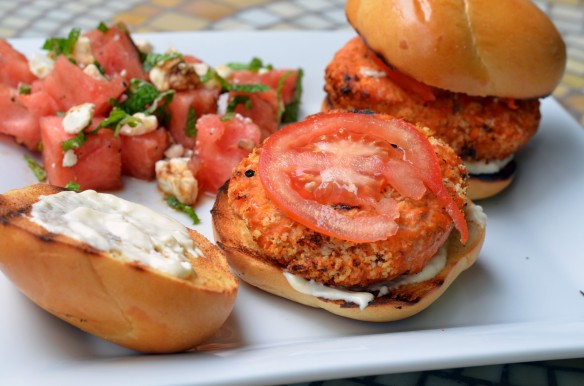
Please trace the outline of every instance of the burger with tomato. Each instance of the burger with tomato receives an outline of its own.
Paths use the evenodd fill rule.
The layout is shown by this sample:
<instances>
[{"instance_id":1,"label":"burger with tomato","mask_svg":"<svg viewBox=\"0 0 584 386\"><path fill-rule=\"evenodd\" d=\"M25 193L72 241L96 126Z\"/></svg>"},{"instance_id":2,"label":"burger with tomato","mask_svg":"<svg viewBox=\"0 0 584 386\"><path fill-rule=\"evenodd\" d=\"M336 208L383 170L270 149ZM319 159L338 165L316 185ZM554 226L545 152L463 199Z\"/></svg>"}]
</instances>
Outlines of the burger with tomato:
<instances>
[{"instance_id":1,"label":"burger with tomato","mask_svg":"<svg viewBox=\"0 0 584 386\"><path fill-rule=\"evenodd\" d=\"M368 321L391 321L405 318L423 310L441 296L459 274L474 263L482 246L485 235L486 218L480 208L468 199L467 186L468 173L462 161L446 143L431 136L430 130L384 114L334 111L310 116L304 120L287 126L269 137L235 168L229 181L219 190L212 214L216 242L224 251L233 270L243 281L273 294L349 318Z\"/></svg>"},{"instance_id":2,"label":"burger with tomato","mask_svg":"<svg viewBox=\"0 0 584 386\"><path fill-rule=\"evenodd\" d=\"M529 0L510 0L502 1L468 0L427 1L347 0L346 17L358 34L337 52L325 70L325 98L322 110L339 109L368 109L404 118L414 123L419 122L433 130L436 136L449 144L465 163L470 173L470 198L477 199L493 196L508 186L514 177L516 169L515 155L536 134L540 121L540 99L554 91L563 74L566 61L565 45L559 33L547 16Z\"/></svg>"}]
</instances>

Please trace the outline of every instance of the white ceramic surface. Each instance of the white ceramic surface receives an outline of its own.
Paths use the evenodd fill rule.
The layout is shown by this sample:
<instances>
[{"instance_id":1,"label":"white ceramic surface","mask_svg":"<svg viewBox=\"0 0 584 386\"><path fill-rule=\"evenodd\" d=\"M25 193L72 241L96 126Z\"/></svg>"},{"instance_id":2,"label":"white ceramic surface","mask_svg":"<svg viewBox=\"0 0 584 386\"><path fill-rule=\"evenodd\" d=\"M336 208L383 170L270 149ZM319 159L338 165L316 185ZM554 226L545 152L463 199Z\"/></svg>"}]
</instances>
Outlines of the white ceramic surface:
<instances>
[{"instance_id":1,"label":"white ceramic surface","mask_svg":"<svg viewBox=\"0 0 584 386\"><path fill-rule=\"evenodd\" d=\"M486 242L476 265L462 275L442 298L421 314L400 322L375 324L348 320L271 296L242 284L234 312L216 337L197 352L163 356L136 354L83 333L41 310L21 295L4 276L0 273L0 385L130 384L157 385L201 384L209 385L278 384L364 375L584 356L584 203L584 131L554 100L547 98L542 105L543 121L538 135L518 156L520 172L513 185L501 195L481 203L489 218ZM305 71L302 114L318 112L323 96L323 70L332 56L353 34L336 32L262 32L212 33L199 32L145 35L159 52L171 47L196 56L213 65L234 61L247 62L255 55L278 67L302 67ZM22 157L30 154L7 138L0 138L0 192L37 182ZM174 216L188 225L188 219L165 206L152 183L126 179L124 189L117 194ZM195 228L212 238L209 216L213 198L206 196L196 210L204 223ZM13 40L14 45L28 54L39 50L42 40Z\"/></svg>"}]
</instances>

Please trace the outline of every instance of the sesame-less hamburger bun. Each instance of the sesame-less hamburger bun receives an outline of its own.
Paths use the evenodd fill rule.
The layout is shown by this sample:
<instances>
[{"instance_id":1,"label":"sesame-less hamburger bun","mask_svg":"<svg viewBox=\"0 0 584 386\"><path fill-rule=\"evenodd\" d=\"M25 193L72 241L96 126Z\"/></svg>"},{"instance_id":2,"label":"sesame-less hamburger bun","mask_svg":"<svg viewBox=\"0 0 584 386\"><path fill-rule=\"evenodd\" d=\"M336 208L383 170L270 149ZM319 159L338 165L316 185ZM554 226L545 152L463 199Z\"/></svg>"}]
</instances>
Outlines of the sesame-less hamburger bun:
<instances>
[{"instance_id":1,"label":"sesame-less hamburger bun","mask_svg":"<svg viewBox=\"0 0 584 386\"><path fill-rule=\"evenodd\" d=\"M392 67L427 85L456 92L477 96L493 96L522 99L542 97L550 94L560 81L564 71L566 58L565 45L558 31L545 13L529 0L492 1L488 0L447 0L426 2L374 0L347 0L346 5L346 15L349 22L364 40L369 48L381 56Z\"/></svg>"},{"instance_id":2,"label":"sesame-less hamburger bun","mask_svg":"<svg viewBox=\"0 0 584 386\"><path fill-rule=\"evenodd\" d=\"M130 349L148 353L164 353L188 350L210 338L223 324L231 312L236 298L239 283L230 271L223 253L202 235L148 209L110 195L88 191L76 193L46 184L38 184L0 194L0 269L17 288L41 308L84 331ZM59 232L59 226L70 230L65 233Z\"/></svg>"},{"instance_id":3,"label":"sesame-less hamburger bun","mask_svg":"<svg viewBox=\"0 0 584 386\"><path fill-rule=\"evenodd\" d=\"M346 4L347 18L358 34L335 54L325 71L325 98L321 110L369 110L388 114L429 127L437 137L448 143L466 164L471 175L469 196L473 201L497 194L512 182L516 172L515 155L536 133L541 119L539 98L549 95L561 79L566 63L565 45L554 25L538 7L526 0L517 0L494 2L474 0L464 2L458 1L410 2L349 0Z\"/></svg>"},{"instance_id":4,"label":"sesame-less hamburger bun","mask_svg":"<svg viewBox=\"0 0 584 386\"><path fill-rule=\"evenodd\" d=\"M485 217L479 207L468 201L466 194L466 171L460 160L448 146L432 137L423 129L386 115L342 112L313 115L274 134L258 147L235 168L229 182L220 189L212 213L215 240L224 251L235 273L244 281L273 294L346 317L366 321L392 321L410 316L426 308L442 295L459 274L473 264L479 253L485 236Z\"/></svg>"}]
</instances>

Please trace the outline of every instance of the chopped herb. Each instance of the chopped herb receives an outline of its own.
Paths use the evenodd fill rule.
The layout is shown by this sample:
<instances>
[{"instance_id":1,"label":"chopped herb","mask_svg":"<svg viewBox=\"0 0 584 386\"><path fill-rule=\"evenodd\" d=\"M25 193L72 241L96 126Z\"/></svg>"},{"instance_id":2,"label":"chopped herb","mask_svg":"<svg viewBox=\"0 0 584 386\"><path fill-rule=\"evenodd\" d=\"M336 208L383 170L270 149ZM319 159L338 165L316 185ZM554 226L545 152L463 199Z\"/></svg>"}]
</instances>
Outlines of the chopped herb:
<instances>
[{"instance_id":1,"label":"chopped herb","mask_svg":"<svg viewBox=\"0 0 584 386\"><path fill-rule=\"evenodd\" d=\"M30 157L25 155L24 157L27 162L28 166L32 171L39 182L45 181L47 176L45 171L43 167Z\"/></svg>"},{"instance_id":2,"label":"chopped herb","mask_svg":"<svg viewBox=\"0 0 584 386\"><path fill-rule=\"evenodd\" d=\"M235 114L235 108L240 104L244 104L247 109L251 109L252 105L251 100L248 96L242 95L235 95L229 102L226 109L226 113L219 119L223 122L228 120L232 118Z\"/></svg>"},{"instance_id":3,"label":"chopped herb","mask_svg":"<svg viewBox=\"0 0 584 386\"><path fill-rule=\"evenodd\" d=\"M44 151L43 150L43 144L40 140L37 146L37 150L40 152Z\"/></svg>"},{"instance_id":4,"label":"chopped herb","mask_svg":"<svg viewBox=\"0 0 584 386\"><path fill-rule=\"evenodd\" d=\"M157 53L151 53L147 54L143 63L144 70L148 72L154 67L159 64L166 61L174 59L182 59L183 55L177 52L172 52L166 53L161 54Z\"/></svg>"},{"instance_id":5,"label":"chopped herb","mask_svg":"<svg viewBox=\"0 0 584 386\"><path fill-rule=\"evenodd\" d=\"M197 133L196 120L197 118L195 109L193 107L189 107L188 113L185 130L185 133L187 137L196 137Z\"/></svg>"},{"instance_id":6,"label":"chopped herb","mask_svg":"<svg viewBox=\"0 0 584 386\"><path fill-rule=\"evenodd\" d=\"M261 59L254 57L248 64L242 63L228 63L227 66L231 69L235 71L244 70L248 70L253 72L257 72L261 69L266 68L264 69L273 70L272 64L264 65Z\"/></svg>"},{"instance_id":7,"label":"chopped herb","mask_svg":"<svg viewBox=\"0 0 584 386\"><path fill-rule=\"evenodd\" d=\"M70 55L73 53L75 45L80 35L80 28L73 28L70 32L66 38L50 38L45 41L42 47L42 49L49 51L52 56L56 57L60 55Z\"/></svg>"},{"instance_id":8,"label":"chopped herb","mask_svg":"<svg viewBox=\"0 0 584 386\"><path fill-rule=\"evenodd\" d=\"M18 85L18 93L21 94L27 95L31 94L31 89L32 89L31 85L24 83L20 82Z\"/></svg>"},{"instance_id":9,"label":"chopped herb","mask_svg":"<svg viewBox=\"0 0 584 386\"><path fill-rule=\"evenodd\" d=\"M65 189L73 191L79 191L80 189L80 185L74 182L70 181L65 185Z\"/></svg>"},{"instance_id":10,"label":"chopped herb","mask_svg":"<svg viewBox=\"0 0 584 386\"><path fill-rule=\"evenodd\" d=\"M156 98L159 93L155 86L145 81L138 78L132 78L128 88L126 91L127 99L122 103L120 107L129 114L133 114L138 112L142 112L148 108Z\"/></svg>"},{"instance_id":11,"label":"chopped herb","mask_svg":"<svg viewBox=\"0 0 584 386\"><path fill-rule=\"evenodd\" d=\"M234 91L250 93L267 91L271 89L272 88L268 86L263 84L230 84L230 86L227 91Z\"/></svg>"},{"instance_id":12,"label":"chopped herb","mask_svg":"<svg viewBox=\"0 0 584 386\"><path fill-rule=\"evenodd\" d=\"M268 86L263 84L232 84L218 74L217 71L212 68L210 68L204 76L200 77L201 82L205 83L209 82L213 80L217 81L221 87L221 92L235 91L251 93L256 92L261 92L266 91L272 89Z\"/></svg>"},{"instance_id":13,"label":"chopped herb","mask_svg":"<svg viewBox=\"0 0 584 386\"><path fill-rule=\"evenodd\" d=\"M132 115L138 112L143 112L146 114L154 114L159 107L165 108L171 101L174 94L174 90L169 90L164 92L160 92L151 84L143 80L135 78L130 81L129 86L125 93L127 95L127 99L122 103L116 101L112 104L118 107L129 114ZM160 102L164 100L163 106L159 106Z\"/></svg>"},{"instance_id":14,"label":"chopped herb","mask_svg":"<svg viewBox=\"0 0 584 386\"><path fill-rule=\"evenodd\" d=\"M286 105L281 117L281 123L289 123L294 122L298 120L301 101L302 91L302 86L303 70L298 68L298 74L297 76L295 89L294 98L290 103Z\"/></svg>"},{"instance_id":15,"label":"chopped herb","mask_svg":"<svg viewBox=\"0 0 584 386\"><path fill-rule=\"evenodd\" d=\"M132 127L134 127L142 121L138 118L134 117L118 107L114 107L111 111L109 116L99 124L97 128L91 133L94 134L102 128L108 128L114 131L115 134L117 135L119 131L124 124L128 124Z\"/></svg>"},{"instance_id":16,"label":"chopped herb","mask_svg":"<svg viewBox=\"0 0 584 386\"><path fill-rule=\"evenodd\" d=\"M160 115L172 100L175 92L174 90L167 90L167 91L159 93L151 104L149 108L144 111L144 113L149 114ZM160 102L164 100L161 106Z\"/></svg>"},{"instance_id":17,"label":"chopped herb","mask_svg":"<svg viewBox=\"0 0 584 386\"><path fill-rule=\"evenodd\" d=\"M295 73L292 71L288 71L282 76L280 78L278 82L276 90L277 98L278 111L277 118L277 122L281 122L281 119L285 110L285 106L283 106L282 99L282 91L285 84L286 80L289 76L293 75Z\"/></svg>"},{"instance_id":18,"label":"chopped herb","mask_svg":"<svg viewBox=\"0 0 584 386\"><path fill-rule=\"evenodd\" d=\"M251 100L248 96L241 95L237 95L231 99L228 104L227 108L227 112L232 112L235 110L236 106L240 104L244 104L247 109L251 109L252 105Z\"/></svg>"},{"instance_id":19,"label":"chopped herb","mask_svg":"<svg viewBox=\"0 0 584 386\"><path fill-rule=\"evenodd\" d=\"M166 196L165 200L169 206L176 210L181 211L187 214L192 220L194 225L200 224L200 220L192 207L179 201L175 196Z\"/></svg>"},{"instance_id":20,"label":"chopped herb","mask_svg":"<svg viewBox=\"0 0 584 386\"><path fill-rule=\"evenodd\" d=\"M104 33L108 32L109 28L104 22L100 22L97 27L97 29Z\"/></svg>"},{"instance_id":21,"label":"chopped herb","mask_svg":"<svg viewBox=\"0 0 584 386\"><path fill-rule=\"evenodd\" d=\"M81 147L86 141L87 137L84 131L80 131L76 136L62 142L61 143L61 147L63 151L67 151L72 149Z\"/></svg>"}]
</instances>

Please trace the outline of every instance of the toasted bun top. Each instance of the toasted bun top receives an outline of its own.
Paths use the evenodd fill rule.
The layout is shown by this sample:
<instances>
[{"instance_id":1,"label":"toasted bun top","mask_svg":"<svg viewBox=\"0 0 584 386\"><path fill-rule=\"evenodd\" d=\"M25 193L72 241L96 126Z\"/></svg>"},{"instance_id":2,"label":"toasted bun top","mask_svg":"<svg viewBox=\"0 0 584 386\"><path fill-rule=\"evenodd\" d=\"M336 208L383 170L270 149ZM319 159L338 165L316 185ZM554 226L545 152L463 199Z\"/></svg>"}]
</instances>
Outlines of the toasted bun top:
<instances>
[{"instance_id":1,"label":"toasted bun top","mask_svg":"<svg viewBox=\"0 0 584 386\"><path fill-rule=\"evenodd\" d=\"M529 0L516 0L496 1L486 0L398 1L376 0L346 0L346 14L349 22L366 42L369 47L384 59L391 66L430 86L478 96L492 96L516 98L529 98L546 96L553 91L561 79L565 68L566 58L565 45L560 34L545 13Z\"/></svg>"}]
</instances>

